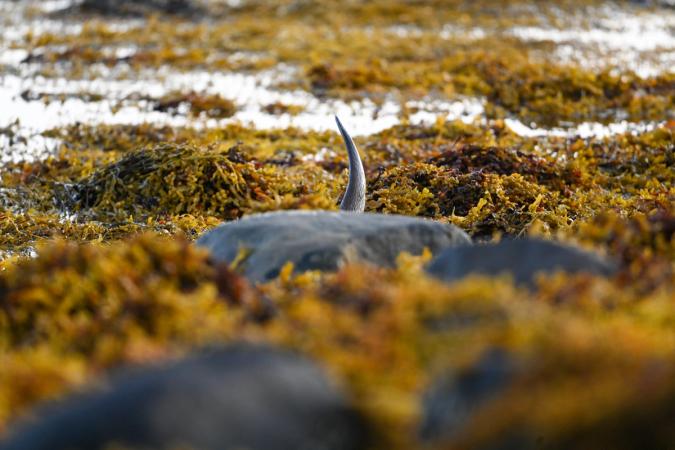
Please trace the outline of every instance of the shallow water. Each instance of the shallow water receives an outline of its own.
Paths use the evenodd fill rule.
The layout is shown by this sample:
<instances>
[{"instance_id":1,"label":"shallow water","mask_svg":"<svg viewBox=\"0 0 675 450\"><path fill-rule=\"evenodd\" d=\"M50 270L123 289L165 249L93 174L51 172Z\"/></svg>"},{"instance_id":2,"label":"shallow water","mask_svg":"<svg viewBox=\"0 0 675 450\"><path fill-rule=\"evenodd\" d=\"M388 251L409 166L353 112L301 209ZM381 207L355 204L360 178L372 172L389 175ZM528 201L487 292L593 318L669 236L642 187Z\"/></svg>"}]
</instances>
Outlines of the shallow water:
<instances>
[{"instance_id":1,"label":"shallow water","mask_svg":"<svg viewBox=\"0 0 675 450\"><path fill-rule=\"evenodd\" d=\"M615 67L623 70L630 69L645 79L666 72L675 72L675 13L664 11L658 13L650 12L623 11L611 5L594 10L593 15L584 19L589 22L588 26L563 29L548 27L515 27L508 32L524 41L535 42L552 42L556 44L555 57L562 62L576 63L588 68L601 69L607 67Z\"/></svg>"},{"instance_id":2,"label":"shallow water","mask_svg":"<svg viewBox=\"0 0 675 450\"><path fill-rule=\"evenodd\" d=\"M202 127L216 127L236 122L261 128L283 128L292 126L307 130L328 130L334 127L332 116L338 114L354 136L369 135L398 124L401 111L400 104L392 99L378 105L368 99L360 101L322 100L303 90L281 91L272 87L287 78L292 68L284 67L256 74L191 72L178 72L166 67L159 70L140 74L132 80L109 77L75 80L6 74L1 77L0 102L10 107L0 110L0 128L15 124L17 134L35 142L35 158L44 155L44 138L40 139L40 132L77 123L98 124L131 124L150 123L160 125ZM230 118L217 120L212 118L190 117L186 114L153 111L145 100L133 101L140 96L160 97L175 91L216 94L235 102L238 111ZM452 102L433 100L408 102L407 107L416 109L409 119L413 124L431 123L440 115L449 119L460 119L471 122L483 113L481 99L464 99ZM31 159L30 143L27 145L12 145L5 148L3 160ZM266 105L276 102L303 107L299 114L270 114L263 109ZM24 92L65 96L64 100L47 102L22 98ZM82 92L104 96L102 101L87 101L76 97ZM100 71L109 71L104 66Z\"/></svg>"}]
</instances>

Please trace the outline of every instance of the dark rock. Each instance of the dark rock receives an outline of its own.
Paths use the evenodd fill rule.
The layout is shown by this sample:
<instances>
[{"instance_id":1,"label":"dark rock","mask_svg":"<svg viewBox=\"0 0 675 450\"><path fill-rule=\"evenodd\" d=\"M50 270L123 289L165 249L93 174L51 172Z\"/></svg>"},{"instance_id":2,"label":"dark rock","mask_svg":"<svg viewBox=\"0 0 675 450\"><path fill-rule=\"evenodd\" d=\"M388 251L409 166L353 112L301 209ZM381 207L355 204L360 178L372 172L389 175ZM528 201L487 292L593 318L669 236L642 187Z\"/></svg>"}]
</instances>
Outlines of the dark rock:
<instances>
[{"instance_id":1,"label":"dark rock","mask_svg":"<svg viewBox=\"0 0 675 450\"><path fill-rule=\"evenodd\" d=\"M470 244L470 238L461 230L454 226L418 218L393 215L321 211L286 211L249 216L238 221L225 223L199 238L197 244L209 249L215 261L233 262L242 248L250 253L239 267L248 278L254 281L274 279L287 261L293 262L296 273L311 270L336 271L343 263L359 261L386 267L394 266L398 254L404 251L419 255L425 247L434 252L446 247L459 244Z\"/></svg>"},{"instance_id":2,"label":"dark rock","mask_svg":"<svg viewBox=\"0 0 675 450\"><path fill-rule=\"evenodd\" d=\"M238 344L163 367L128 372L112 380L109 387L75 397L50 407L38 415L38 419L21 426L0 449L9 450L92 450L105 448L111 442L135 448L166 449L184 447L206 450L241 449L308 449L351 449L364 448L364 434L360 419L320 370L304 358L284 351L246 344Z\"/></svg>"},{"instance_id":3,"label":"dark rock","mask_svg":"<svg viewBox=\"0 0 675 450\"><path fill-rule=\"evenodd\" d=\"M675 9L675 0L630 0L630 4L631 3L641 6L650 7L654 7L654 6L666 8L671 8Z\"/></svg>"},{"instance_id":4,"label":"dark rock","mask_svg":"<svg viewBox=\"0 0 675 450\"><path fill-rule=\"evenodd\" d=\"M202 8L190 0L84 0L83 2L61 12L63 14L73 13L94 14L109 16L132 17L139 17L151 14L164 14L186 16L192 16L202 12Z\"/></svg>"},{"instance_id":5,"label":"dark rock","mask_svg":"<svg viewBox=\"0 0 675 450\"><path fill-rule=\"evenodd\" d=\"M446 281L453 281L472 274L498 275L504 273L510 273L517 284L534 287L536 273L552 273L558 271L570 273L588 273L606 276L610 276L616 272L615 265L595 254L570 246L554 242L537 239L516 239L502 241L498 243L472 246L459 246L446 249L435 257L427 269L429 273Z\"/></svg>"},{"instance_id":6,"label":"dark rock","mask_svg":"<svg viewBox=\"0 0 675 450\"><path fill-rule=\"evenodd\" d=\"M456 374L446 375L434 383L424 397L423 410L423 416L420 428L420 437L426 441L449 441L461 434L464 427L470 422L472 414L495 398L508 387L510 383L521 369L515 359L508 353L501 349L495 348L486 352L476 364ZM507 436L499 444L486 447L492 450L501 449L517 449L519 444L524 444L521 439L515 436Z\"/></svg>"}]
</instances>

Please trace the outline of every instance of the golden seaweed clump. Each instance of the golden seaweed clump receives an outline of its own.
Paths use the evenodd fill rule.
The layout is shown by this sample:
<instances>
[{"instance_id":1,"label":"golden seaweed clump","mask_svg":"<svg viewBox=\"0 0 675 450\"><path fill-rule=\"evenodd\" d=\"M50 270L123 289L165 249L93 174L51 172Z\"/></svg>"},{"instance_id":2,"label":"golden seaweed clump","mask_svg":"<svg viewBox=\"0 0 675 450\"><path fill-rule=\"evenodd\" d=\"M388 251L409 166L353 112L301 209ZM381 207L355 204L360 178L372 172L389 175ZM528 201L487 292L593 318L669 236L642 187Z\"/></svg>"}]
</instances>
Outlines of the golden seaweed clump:
<instances>
[{"instance_id":1,"label":"golden seaweed clump","mask_svg":"<svg viewBox=\"0 0 675 450\"><path fill-rule=\"evenodd\" d=\"M568 189L566 182L573 183L578 180L574 173L533 157L526 158L515 153L470 147L448 152L431 159L426 163L416 163L387 170L372 183L368 206L376 211L430 216L437 218L447 218L466 229L475 237L488 237L497 232L520 235L536 218L554 228L565 225L565 215L560 215L557 206L563 190ZM501 152L502 159L496 157Z\"/></svg>"},{"instance_id":2,"label":"golden seaweed clump","mask_svg":"<svg viewBox=\"0 0 675 450\"><path fill-rule=\"evenodd\" d=\"M252 209L254 203L268 201L276 194L282 194L291 190L271 167L258 167L248 162L235 151L228 152L213 150L204 150L189 146L162 145L155 148L136 151L97 171L74 186L74 207L80 210L87 210L100 217L111 217L142 216L149 214L195 214L217 216L223 219L233 219Z\"/></svg>"},{"instance_id":3,"label":"golden seaweed clump","mask_svg":"<svg viewBox=\"0 0 675 450\"><path fill-rule=\"evenodd\" d=\"M187 239L159 237L153 233L110 245L77 243L57 240L37 246L37 258L19 260L5 264L0 276L0 342L2 366L0 379L0 429L33 402L59 394L71 385L84 382L103 369L127 362L145 362L180 353L193 346L224 339L231 335L241 317L233 308L255 300L242 281L225 267L209 263L207 252L195 248Z\"/></svg>"},{"instance_id":4,"label":"golden seaweed clump","mask_svg":"<svg viewBox=\"0 0 675 450\"><path fill-rule=\"evenodd\" d=\"M671 211L675 196L673 163L673 133L668 127L659 127L652 131L636 135L630 133L601 139L565 139L547 138L539 140L516 139L495 125L480 132L437 125L428 128L399 126L378 137L388 144L374 147L378 158L392 155L399 158L399 164L375 161L380 167L371 167L367 208L374 211L425 216L450 221L462 227L475 237L487 237L497 234L519 235L536 226L544 228L548 232L571 230L607 211L612 211L624 217L640 214L651 216L661 211ZM470 144L458 143L464 141L475 142Z\"/></svg>"}]
</instances>

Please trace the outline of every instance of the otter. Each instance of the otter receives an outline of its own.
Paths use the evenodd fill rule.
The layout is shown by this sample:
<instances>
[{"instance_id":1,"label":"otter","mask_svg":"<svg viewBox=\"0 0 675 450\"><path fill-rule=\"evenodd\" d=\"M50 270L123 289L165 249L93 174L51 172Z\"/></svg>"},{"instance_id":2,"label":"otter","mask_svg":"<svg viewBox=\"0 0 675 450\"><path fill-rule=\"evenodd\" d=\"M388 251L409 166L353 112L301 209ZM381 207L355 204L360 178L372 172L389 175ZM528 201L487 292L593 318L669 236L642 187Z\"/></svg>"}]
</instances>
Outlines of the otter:
<instances>
[{"instance_id":1,"label":"otter","mask_svg":"<svg viewBox=\"0 0 675 450\"><path fill-rule=\"evenodd\" d=\"M347 186L337 211L313 210L297 210L277 211L248 215L234 221L224 223L199 237L196 244L209 250L214 261L230 264L237 260L237 270L255 283L268 281L278 276L283 266L290 262L295 272L300 273L309 270L334 271L347 262L361 262L383 267L392 267L401 251L419 255L425 248L433 252L449 246L460 244L470 244L471 240L463 231L454 226L421 218L370 212L364 212L366 200L366 182L364 170L358 151L352 139L336 115L335 120L347 150L349 161L349 177Z\"/></svg>"}]
</instances>

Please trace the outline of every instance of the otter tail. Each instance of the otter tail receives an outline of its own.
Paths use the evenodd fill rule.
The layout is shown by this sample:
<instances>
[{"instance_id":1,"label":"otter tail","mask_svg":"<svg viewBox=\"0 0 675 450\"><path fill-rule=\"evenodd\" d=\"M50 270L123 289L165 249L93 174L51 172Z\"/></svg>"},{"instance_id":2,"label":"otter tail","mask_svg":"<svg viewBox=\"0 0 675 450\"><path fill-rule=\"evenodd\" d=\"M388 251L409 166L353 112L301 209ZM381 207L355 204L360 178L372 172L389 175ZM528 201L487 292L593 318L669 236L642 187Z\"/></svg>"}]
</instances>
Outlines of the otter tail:
<instances>
[{"instance_id":1,"label":"otter tail","mask_svg":"<svg viewBox=\"0 0 675 450\"><path fill-rule=\"evenodd\" d=\"M347 188L340 205L340 209L346 211L363 212L365 208L366 181L363 166L357 149L352 139L342 125L338 117L335 116L336 123L342 136L348 153L349 163L349 178Z\"/></svg>"}]
</instances>

